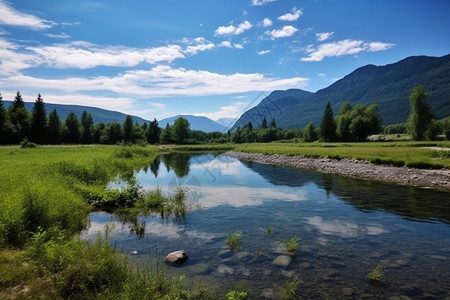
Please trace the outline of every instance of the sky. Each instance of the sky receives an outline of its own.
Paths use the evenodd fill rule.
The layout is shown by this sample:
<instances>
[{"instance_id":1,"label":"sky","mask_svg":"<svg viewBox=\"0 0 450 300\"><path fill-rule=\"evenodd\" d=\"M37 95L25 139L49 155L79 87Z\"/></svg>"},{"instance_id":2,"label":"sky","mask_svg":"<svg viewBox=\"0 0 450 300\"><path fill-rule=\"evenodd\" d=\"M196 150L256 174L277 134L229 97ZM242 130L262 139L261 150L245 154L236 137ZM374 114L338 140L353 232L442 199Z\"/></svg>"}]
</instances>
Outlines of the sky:
<instances>
[{"instance_id":1,"label":"sky","mask_svg":"<svg viewBox=\"0 0 450 300\"><path fill-rule=\"evenodd\" d=\"M181 114L191 114L205 116L215 120L222 118L236 118L259 102L272 91L297 88L313 92L325 88L354 70L367 64L386 65L414 55L442 56L450 53L450 0L379 0L375 1L347 0L148 0L43 0L39 1L19 0L0 0L0 91L4 100L12 100L18 90L26 102L34 102L40 92L45 103L73 104L103 108L141 117L148 120L161 119Z\"/></svg>"}]
</instances>

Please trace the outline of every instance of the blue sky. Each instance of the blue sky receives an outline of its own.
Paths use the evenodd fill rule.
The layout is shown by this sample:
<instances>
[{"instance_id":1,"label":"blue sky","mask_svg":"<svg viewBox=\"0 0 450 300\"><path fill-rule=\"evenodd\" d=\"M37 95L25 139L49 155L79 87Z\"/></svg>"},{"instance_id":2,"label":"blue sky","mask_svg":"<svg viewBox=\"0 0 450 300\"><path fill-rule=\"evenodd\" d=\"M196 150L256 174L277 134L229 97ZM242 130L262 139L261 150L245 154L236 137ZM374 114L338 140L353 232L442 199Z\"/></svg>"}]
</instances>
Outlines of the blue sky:
<instances>
[{"instance_id":1,"label":"blue sky","mask_svg":"<svg viewBox=\"0 0 450 300\"><path fill-rule=\"evenodd\" d=\"M203 115L215 120L225 117L236 118L273 90L299 88L313 92L326 87L357 68L368 64L383 65L395 62L412 55L442 56L450 53L450 0L383 0L373 1L351 0L225 0L221 1L203 0L125 0L90 1L76 0L9 1L0 0L0 90L5 100L11 100L19 89L27 102L34 102L39 92L47 103L77 104L119 111L149 119L160 119L180 114Z\"/></svg>"}]
</instances>

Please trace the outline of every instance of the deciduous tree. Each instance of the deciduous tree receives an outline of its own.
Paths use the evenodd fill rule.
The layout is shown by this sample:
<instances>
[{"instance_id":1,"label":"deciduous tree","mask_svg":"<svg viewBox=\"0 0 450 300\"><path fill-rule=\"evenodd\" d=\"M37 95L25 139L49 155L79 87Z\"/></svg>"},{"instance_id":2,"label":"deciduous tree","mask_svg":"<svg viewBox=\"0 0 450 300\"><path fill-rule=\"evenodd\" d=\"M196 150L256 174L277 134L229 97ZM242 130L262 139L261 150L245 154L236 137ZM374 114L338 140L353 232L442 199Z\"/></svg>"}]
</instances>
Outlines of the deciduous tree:
<instances>
[{"instance_id":1,"label":"deciduous tree","mask_svg":"<svg viewBox=\"0 0 450 300\"><path fill-rule=\"evenodd\" d=\"M408 119L407 124L407 128L408 132L414 140L424 140L426 137L426 133L430 128L433 119L433 115L431 109L429 105L426 101L429 95L425 90L424 86L417 86L411 91L410 95L411 113Z\"/></svg>"}]
</instances>

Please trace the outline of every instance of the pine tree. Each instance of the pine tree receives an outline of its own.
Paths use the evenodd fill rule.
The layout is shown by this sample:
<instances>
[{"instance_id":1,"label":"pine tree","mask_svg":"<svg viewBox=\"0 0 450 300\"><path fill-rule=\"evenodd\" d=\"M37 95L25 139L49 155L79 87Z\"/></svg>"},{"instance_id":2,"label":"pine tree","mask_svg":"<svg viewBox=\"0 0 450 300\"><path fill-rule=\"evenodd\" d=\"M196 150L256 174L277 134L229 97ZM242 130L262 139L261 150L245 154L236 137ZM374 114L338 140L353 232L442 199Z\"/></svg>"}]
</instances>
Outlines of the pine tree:
<instances>
[{"instance_id":1,"label":"pine tree","mask_svg":"<svg viewBox=\"0 0 450 300\"><path fill-rule=\"evenodd\" d=\"M48 133L47 120L44 101L39 93L34 105L31 119L30 136L30 141L40 144L48 143Z\"/></svg>"},{"instance_id":2,"label":"pine tree","mask_svg":"<svg viewBox=\"0 0 450 300\"><path fill-rule=\"evenodd\" d=\"M28 135L29 131L30 123L30 115L28 111L25 106L25 104L19 91L17 91L15 98L12 104L8 109L8 115L10 122L12 126L11 130L15 133L13 143L17 143L24 139Z\"/></svg>"},{"instance_id":3,"label":"pine tree","mask_svg":"<svg viewBox=\"0 0 450 300\"><path fill-rule=\"evenodd\" d=\"M336 139L336 122L334 119L332 107L330 103L331 102L328 102L325 109L320 127L320 138L325 142L334 142Z\"/></svg>"},{"instance_id":4,"label":"pine tree","mask_svg":"<svg viewBox=\"0 0 450 300\"><path fill-rule=\"evenodd\" d=\"M6 126L6 111L4 107L2 94L0 92L0 145L2 144L6 144L7 140L6 139L5 124Z\"/></svg>"},{"instance_id":5,"label":"pine tree","mask_svg":"<svg viewBox=\"0 0 450 300\"><path fill-rule=\"evenodd\" d=\"M129 115L127 115L123 124L123 138L125 142L130 142L132 141L133 123L132 117Z\"/></svg>"},{"instance_id":6,"label":"pine tree","mask_svg":"<svg viewBox=\"0 0 450 300\"><path fill-rule=\"evenodd\" d=\"M156 144L159 143L160 139L161 128L159 127L158 122L155 117L154 120L150 122L150 125L148 126L147 133L147 139L148 143L152 144Z\"/></svg>"},{"instance_id":7,"label":"pine tree","mask_svg":"<svg viewBox=\"0 0 450 300\"><path fill-rule=\"evenodd\" d=\"M93 139L93 119L92 115L84 110L81 116L81 142L85 144L91 144Z\"/></svg>"},{"instance_id":8,"label":"pine tree","mask_svg":"<svg viewBox=\"0 0 450 300\"><path fill-rule=\"evenodd\" d=\"M264 116L262 123L261 124L261 128L264 128L262 129L268 128L267 121L265 117Z\"/></svg>"},{"instance_id":9,"label":"pine tree","mask_svg":"<svg viewBox=\"0 0 450 300\"><path fill-rule=\"evenodd\" d=\"M276 124L275 120L273 117L269 127L272 128L276 128L277 127Z\"/></svg>"},{"instance_id":10,"label":"pine tree","mask_svg":"<svg viewBox=\"0 0 450 300\"><path fill-rule=\"evenodd\" d=\"M61 141L61 122L58 114L55 108L53 111L49 113L48 120L48 142L51 144L59 144Z\"/></svg>"},{"instance_id":11,"label":"pine tree","mask_svg":"<svg viewBox=\"0 0 450 300\"><path fill-rule=\"evenodd\" d=\"M164 144L168 144L172 143L173 139L172 138L172 130L171 126L167 123L165 128L161 133L161 143Z\"/></svg>"}]
</instances>

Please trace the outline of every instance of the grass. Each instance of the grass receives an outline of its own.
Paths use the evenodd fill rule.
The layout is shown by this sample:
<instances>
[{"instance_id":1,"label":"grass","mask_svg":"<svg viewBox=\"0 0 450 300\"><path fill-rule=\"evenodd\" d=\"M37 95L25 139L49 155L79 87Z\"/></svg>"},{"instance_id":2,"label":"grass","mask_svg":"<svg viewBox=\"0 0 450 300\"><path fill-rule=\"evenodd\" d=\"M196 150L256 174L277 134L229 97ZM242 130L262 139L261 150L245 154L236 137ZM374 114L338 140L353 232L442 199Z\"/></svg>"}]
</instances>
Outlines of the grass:
<instances>
[{"instance_id":1,"label":"grass","mask_svg":"<svg viewBox=\"0 0 450 300\"><path fill-rule=\"evenodd\" d=\"M294 257L297 255L299 238L296 236L295 236L290 239L284 242L287 254L292 257Z\"/></svg>"},{"instance_id":2,"label":"grass","mask_svg":"<svg viewBox=\"0 0 450 300\"><path fill-rule=\"evenodd\" d=\"M275 154L282 154L291 156L298 155L314 158L325 157L337 159L352 158L363 160L367 160L379 164L425 168L450 168L450 158L449 151L437 151L428 147L450 148L450 141L430 142L418 142L408 141L398 142L377 142L355 143L266 143L243 144L237 145L233 150L252 153Z\"/></svg>"},{"instance_id":3,"label":"grass","mask_svg":"<svg viewBox=\"0 0 450 300\"><path fill-rule=\"evenodd\" d=\"M382 273L381 266L379 265L377 265L367 276L370 281L374 282L378 282L382 281Z\"/></svg>"},{"instance_id":4,"label":"grass","mask_svg":"<svg viewBox=\"0 0 450 300\"><path fill-rule=\"evenodd\" d=\"M233 251L239 249L242 243L242 238L240 234L236 232L233 232L229 234L227 238L226 243L228 245L229 249Z\"/></svg>"},{"instance_id":5,"label":"grass","mask_svg":"<svg viewBox=\"0 0 450 300\"><path fill-rule=\"evenodd\" d=\"M299 286L302 282L302 281L296 278L289 280L283 285L281 292L281 299L286 300L296 299L298 298L296 294Z\"/></svg>"}]
</instances>

